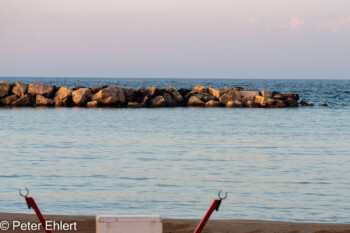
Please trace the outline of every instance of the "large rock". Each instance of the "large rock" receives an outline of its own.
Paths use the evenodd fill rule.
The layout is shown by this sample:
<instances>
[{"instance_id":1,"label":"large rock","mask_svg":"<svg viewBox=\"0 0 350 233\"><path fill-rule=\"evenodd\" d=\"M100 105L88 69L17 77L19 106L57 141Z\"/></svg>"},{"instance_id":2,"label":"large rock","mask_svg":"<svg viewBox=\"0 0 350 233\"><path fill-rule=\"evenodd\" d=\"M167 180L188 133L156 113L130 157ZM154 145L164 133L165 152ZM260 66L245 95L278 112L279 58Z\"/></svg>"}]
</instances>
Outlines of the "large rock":
<instances>
[{"instance_id":1,"label":"large rock","mask_svg":"<svg viewBox=\"0 0 350 233\"><path fill-rule=\"evenodd\" d=\"M124 94L125 96L126 102L132 102L134 101L136 96L135 95L135 89L133 88L128 88L124 90Z\"/></svg>"},{"instance_id":2,"label":"large rock","mask_svg":"<svg viewBox=\"0 0 350 233\"><path fill-rule=\"evenodd\" d=\"M202 100L195 96L191 96L189 100L188 101L187 105L190 107L204 107L205 105L205 104Z\"/></svg>"},{"instance_id":3,"label":"large rock","mask_svg":"<svg viewBox=\"0 0 350 233\"><path fill-rule=\"evenodd\" d=\"M205 103L205 107L220 107L221 106L219 101L211 100Z\"/></svg>"},{"instance_id":4,"label":"large rock","mask_svg":"<svg viewBox=\"0 0 350 233\"><path fill-rule=\"evenodd\" d=\"M300 105L305 106L313 106L313 104L311 103L307 103L307 102L302 100L301 102L300 100Z\"/></svg>"},{"instance_id":5,"label":"large rock","mask_svg":"<svg viewBox=\"0 0 350 233\"><path fill-rule=\"evenodd\" d=\"M150 107L166 107L167 105L167 103L164 97L162 96L156 96L156 97L150 100Z\"/></svg>"},{"instance_id":6,"label":"large rock","mask_svg":"<svg viewBox=\"0 0 350 233\"><path fill-rule=\"evenodd\" d=\"M41 95L47 98L51 98L53 96L55 89L55 87L54 86L40 83L30 83L28 89L28 93L32 96Z\"/></svg>"},{"instance_id":7,"label":"large rock","mask_svg":"<svg viewBox=\"0 0 350 233\"><path fill-rule=\"evenodd\" d=\"M286 99L290 98L295 100L296 101L300 100L299 99L299 95L294 93L290 93L288 94L283 94L283 98Z\"/></svg>"},{"instance_id":8,"label":"large rock","mask_svg":"<svg viewBox=\"0 0 350 233\"><path fill-rule=\"evenodd\" d=\"M290 97L286 99L285 98L285 102L288 107L298 107L298 103L296 99Z\"/></svg>"},{"instance_id":9,"label":"large rock","mask_svg":"<svg viewBox=\"0 0 350 233\"><path fill-rule=\"evenodd\" d=\"M237 101L229 101L226 103L226 107L230 108L241 107L242 107L242 103L240 101L236 100Z\"/></svg>"},{"instance_id":10,"label":"large rock","mask_svg":"<svg viewBox=\"0 0 350 233\"><path fill-rule=\"evenodd\" d=\"M125 99L124 92L123 88L119 87L108 87L99 91L99 92L92 96L92 101L96 100L99 104L107 106L121 106L125 104Z\"/></svg>"},{"instance_id":11,"label":"large rock","mask_svg":"<svg viewBox=\"0 0 350 233\"><path fill-rule=\"evenodd\" d=\"M204 102L206 103L207 102L211 100L218 100L216 97L208 93L203 93L201 94L195 94L194 96L200 99Z\"/></svg>"},{"instance_id":12,"label":"large rock","mask_svg":"<svg viewBox=\"0 0 350 233\"><path fill-rule=\"evenodd\" d=\"M168 87L164 88L164 92L165 91L171 94L172 96L179 104L183 102L183 98L180 92L175 89L177 88L170 86L166 86Z\"/></svg>"},{"instance_id":13,"label":"large rock","mask_svg":"<svg viewBox=\"0 0 350 233\"><path fill-rule=\"evenodd\" d=\"M58 91L56 93L54 98L55 106L68 106L72 104L72 90L68 88L64 87L60 87Z\"/></svg>"},{"instance_id":14,"label":"large rock","mask_svg":"<svg viewBox=\"0 0 350 233\"><path fill-rule=\"evenodd\" d=\"M142 104L145 106L149 106L150 104L150 99L146 96L144 96L140 102Z\"/></svg>"},{"instance_id":15,"label":"large rock","mask_svg":"<svg viewBox=\"0 0 350 233\"><path fill-rule=\"evenodd\" d=\"M220 98L221 91L211 87L209 87L208 90L209 94L213 95L214 96L218 99Z\"/></svg>"},{"instance_id":16,"label":"large rock","mask_svg":"<svg viewBox=\"0 0 350 233\"><path fill-rule=\"evenodd\" d=\"M135 102L128 102L127 107L130 108L141 108L145 106L141 103Z\"/></svg>"},{"instance_id":17,"label":"large rock","mask_svg":"<svg viewBox=\"0 0 350 233\"><path fill-rule=\"evenodd\" d=\"M12 90L12 93L18 96L18 97L22 97L23 96L27 93L29 85L25 83L22 83L18 81L14 83L16 84L15 85Z\"/></svg>"},{"instance_id":18,"label":"large rock","mask_svg":"<svg viewBox=\"0 0 350 233\"><path fill-rule=\"evenodd\" d=\"M25 95L21 97L15 101L11 103L11 106L33 106L35 102L33 97L28 94L25 94Z\"/></svg>"},{"instance_id":19,"label":"large rock","mask_svg":"<svg viewBox=\"0 0 350 233\"><path fill-rule=\"evenodd\" d=\"M222 91L220 92L225 93L230 91L230 89L226 86L220 90Z\"/></svg>"},{"instance_id":20,"label":"large rock","mask_svg":"<svg viewBox=\"0 0 350 233\"><path fill-rule=\"evenodd\" d=\"M54 104L54 100L52 99L50 99L40 95L36 95L36 99L35 104L37 106L53 106Z\"/></svg>"},{"instance_id":21,"label":"large rock","mask_svg":"<svg viewBox=\"0 0 350 233\"><path fill-rule=\"evenodd\" d=\"M187 95L191 90L190 90L186 88L182 88L178 90L179 92L183 97Z\"/></svg>"},{"instance_id":22,"label":"large rock","mask_svg":"<svg viewBox=\"0 0 350 233\"><path fill-rule=\"evenodd\" d=\"M9 95L11 96L7 96L3 98L0 100L3 105L11 105L11 103L12 103L18 99L19 98L15 95Z\"/></svg>"},{"instance_id":23,"label":"large rock","mask_svg":"<svg viewBox=\"0 0 350 233\"><path fill-rule=\"evenodd\" d=\"M259 92L258 91L248 90L240 90L239 93L241 97L242 101L243 99L247 99L254 100L254 99L258 94L259 96Z\"/></svg>"},{"instance_id":24,"label":"large rock","mask_svg":"<svg viewBox=\"0 0 350 233\"><path fill-rule=\"evenodd\" d=\"M286 99L291 98L297 101L299 100L299 95L294 93L285 94L281 94L277 93L273 95L273 98L277 99L288 100Z\"/></svg>"},{"instance_id":25,"label":"large rock","mask_svg":"<svg viewBox=\"0 0 350 233\"><path fill-rule=\"evenodd\" d=\"M145 95L151 98L159 94L159 89L155 87L149 87L144 90Z\"/></svg>"},{"instance_id":26,"label":"large rock","mask_svg":"<svg viewBox=\"0 0 350 233\"><path fill-rule=\"evenodd\" d=\"M261 92L261 96L269 98L274 98L272 97L276 94L279 94L274 91L270 90L262 90Z\"/></svg>"},{"instance_id":27,"label":"large rock","mask_svg":"<svg viewBox=\"0 0 350 233\"><path fill-rule=\"evenodd\" d=\"M271 107L278 108L283 108L287 107L284 101L280 100L276 100L276 102L274 106Z\"/></svg>"},{"instance_id":28,"label":"large rock","mask_svg":"<svg viewBox=\"0 0 350 233\"><path fill-rule=\"evenodd\" d=\"M256 95L254 102L258 104L263 107L265 107L267 104L267 100L268 98L258 95L257 97Z\"/></svg>"},{"instance_id":29,"label":"large rock","mask_svg":"<svg viewBox=\"0 0 350 233\"><path fill-rule=\"evenodd\" d=\"M207 91L207 90L205 86L198 85L196 86L191 90L197 93L206 93Z\"/></svg>"},{"instance_id":30,"label":"large rock","mask_svg":"<svg viewBox=\"0 0 350 233\"><path fill-rule=\"evenodd\" d=\"M258 95L257 97L256 95L254 102L262 107L272 107L276 105L276 102L277 100L270 98L265 97Z\"/></svg>"},{"instance_id":31,"label":"large rock","mask_svg":"<svg viewBox=\"0 0 350 233\"><path fill-rule=\"evenodd\" d=\"M164 93L163 97L164 97L167 103L167 106L170 107L177 107L178 105L177 101L173 98L171 94L167 93Z\"/></svg>"},{"instance_id":32,"label":"large rock","mask_svg":"<svg viewBox=\"0 0 350 233\"><path fill-rule=\"evenodd\" d=\"M100 87L95 86L91 88L92 95L93 94L95 94L101 90L103 89Z\"/></svg>"},{"instance_id":33,"label":"large rock","mask_svg":"<svg viewBox=\"0 0 350 233\"><path fill-rule=\"evenodd\" d=\"M74 103L75 104L81 106L85 106L87 102L88 102L92 95L92 94L89 88L80 88L72 92L72 99Z\"/></svg>"},{"instance_id":34,"label":"large rock","mask_svg":"<svg viewBox=\"0 0 350 233\"><path fill-rule=\"evenodd\" d=\"M10 92L12 85L10 82L0 81L0 98L10 94Z\"/></svg>"},{"instance_id":35,"label":"large rock","mask_svg":"<svg viewBox=\"0 0 350 233\"><path fill-rule=\"evenodd\" d=\"M253 102L254 102L255 97L260 94L259 93L258 91L246 90L240 90L239 92L241 97L241 101L240 102L245 106L249 105L247 103L249 100Z\"/></svg>"},{"instance_id":36,"label":"large rock","mask_svg":"<svg viewBox=\"0 0 350 233\"><path fill-rule=\"evenodd\" d=\"M85 105L89 108L98 107L98 102L96 101L91 101L89 102Z\"/></svg>"},{"instance_id":37,"label":"large rock","mask_svg":"<svg viewBox=\"0 0 350 233\"><path fill-rule=\"evenodd\" d=\"M241 96L239 91L235 90L231 90L227 92L222 95L219 99L219 100L222 104L227 105L225 104L229 101L239 101L241 100Z\"/></svg>"}]
</instances>

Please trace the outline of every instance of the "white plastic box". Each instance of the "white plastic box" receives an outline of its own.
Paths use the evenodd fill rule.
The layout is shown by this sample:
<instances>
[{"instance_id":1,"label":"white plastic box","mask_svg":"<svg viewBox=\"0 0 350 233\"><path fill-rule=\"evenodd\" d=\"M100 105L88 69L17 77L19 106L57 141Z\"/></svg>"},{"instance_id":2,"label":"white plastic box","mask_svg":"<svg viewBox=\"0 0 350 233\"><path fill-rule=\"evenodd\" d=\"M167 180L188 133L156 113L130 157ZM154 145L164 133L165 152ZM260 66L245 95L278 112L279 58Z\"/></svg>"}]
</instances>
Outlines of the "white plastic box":
<instances>
[{"instance_id":1,"label":"white plastic box","mask_svg":"<svg viewBox=\"0 0 350 233\"><path fill-rule=\"evenodd\" d=\"M162 218L159 216L130 216L126 215L124 216L96 216L96 233L162 233L163 229L162 222Z\"/></svg>"}]
</instances>

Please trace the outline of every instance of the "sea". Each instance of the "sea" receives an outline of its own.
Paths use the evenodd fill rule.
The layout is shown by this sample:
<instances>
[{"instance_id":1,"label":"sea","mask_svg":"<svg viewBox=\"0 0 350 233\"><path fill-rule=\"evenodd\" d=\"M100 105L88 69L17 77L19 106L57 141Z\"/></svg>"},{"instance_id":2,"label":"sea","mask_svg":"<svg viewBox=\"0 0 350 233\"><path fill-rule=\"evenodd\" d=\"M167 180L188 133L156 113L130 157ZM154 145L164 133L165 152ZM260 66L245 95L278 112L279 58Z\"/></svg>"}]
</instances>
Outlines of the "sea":
<instances>
[{"instance_id":1,"label":"sea","mask_svg":"<svg viewBox=\"0 0 350 233\"><path fill-rule=\"evenodd\" d=\"M105 85L140 88L155 86L161 88L168 86L179 88L191 88L198 84L218 88L240 86L247 89L258 90L269 89L285 93L298 93L301 100L315 104L312 107L273 109L225 108L172 108L150 109L103 108L92 109L82 108L0 108L0 212L31 213L18 190L27 187L43 214L76 215L160 215L165 218L202 218L214 199L218 198L218 192L228 193L219 210L211 216L215 219L251 219L308 222L325 222L350 223L350 80L330 80L190 79L164 79L90 78L25 78L1 77L2 81L20 81L28 83L37 82L73 88L78 85L88 87ZM325 102L330 107L320 107Z\"/></svg>"}]
</instances>

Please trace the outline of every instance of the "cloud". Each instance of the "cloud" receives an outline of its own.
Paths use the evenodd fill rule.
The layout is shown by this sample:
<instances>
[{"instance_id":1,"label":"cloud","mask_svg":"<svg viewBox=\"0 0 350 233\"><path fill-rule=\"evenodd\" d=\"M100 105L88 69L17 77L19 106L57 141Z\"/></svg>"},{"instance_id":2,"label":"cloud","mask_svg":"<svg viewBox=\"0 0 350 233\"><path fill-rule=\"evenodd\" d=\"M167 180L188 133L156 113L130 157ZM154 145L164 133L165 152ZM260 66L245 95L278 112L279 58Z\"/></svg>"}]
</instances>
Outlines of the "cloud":
<instances>
[{"instance_id":1,"label":"cloud","mask_svg":"<svg viewBox=\"0 0 350 233\"><path fill-rule=\"evenodd\" d=\"M291 18L289 22L289 28L293 29L294 30L299 29L297 28L303 27L306 23L304 19L299 18L295 16Z\"/></svg>"},{"instance_id":2,"label":"cloud","mask_svg":"<svg viewBox=\"0 0 350 233\"><path fill-rule=\"evenodd\" d=\"M336 19L332 19L326 22L319 24L319 27L322 29L326 29L334 32L338 32L342 30L343 29L350 28L350 16L348 17L343 17Z\"/></svg>"},{"instance_id":3,"label":"cloud","mask_svg":"<svg viewBox=\"0 0 350 233\"><path fill-rule=\"evenodd\" d=\"M250 25L255 26L257 22L257 21L255 17L251 17L253 18L250 18L249 23Z\"/></svg>"},{"instance_id":4,"label":"cloud","mask_svg":"<svg viewBox=\"0 0 350 233\"><path fill-rule=\"evenodd\" d=\"M305 27L306 22L305 20L296 16L292 16L294 17L291 17L288 24L286 24L288 25L284 24L279 27L287 29L296 30L303 27L304 25Z\"/></svg>"}]
</instances>

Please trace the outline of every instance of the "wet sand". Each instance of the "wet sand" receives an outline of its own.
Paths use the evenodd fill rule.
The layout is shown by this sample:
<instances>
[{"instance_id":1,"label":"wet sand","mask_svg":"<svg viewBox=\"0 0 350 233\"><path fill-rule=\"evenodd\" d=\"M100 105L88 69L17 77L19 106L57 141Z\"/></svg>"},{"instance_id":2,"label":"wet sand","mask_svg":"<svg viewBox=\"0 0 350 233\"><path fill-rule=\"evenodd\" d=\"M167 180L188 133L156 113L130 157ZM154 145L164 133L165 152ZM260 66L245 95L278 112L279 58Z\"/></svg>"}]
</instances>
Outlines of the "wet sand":
<instances>
[{"instance_id":1,"label":"wet sand","mask_svg":"<svg viewBox=\"0 0 350 233\"><path fill-rule=\"evenodd\" d=\"M350 233L350 224L324 223L305 223L285 222L271 221L249 220L210 220L203 231L203 233ZM52 232L79 233L95 233L95 216L77 216L55 215L44 215L46 220L61 221L68 223L77 222L77 231L74 230L70 231L54 231ZM163 233L193 233L200 220L184 219L163 219ZM32 222L38 223L37 217L33 214L0 213L0 222L5 220L11 223L13 221L20 221L21 223ZM19 233L24 231L19 229L13 230L11 226L10 229L2 232L14 232ZM30 231L33 232L45 232L42 230L40 231Z\"/></svg>"}]
</instances>

